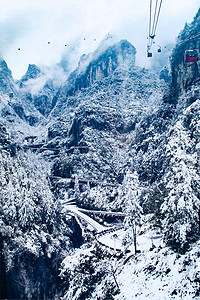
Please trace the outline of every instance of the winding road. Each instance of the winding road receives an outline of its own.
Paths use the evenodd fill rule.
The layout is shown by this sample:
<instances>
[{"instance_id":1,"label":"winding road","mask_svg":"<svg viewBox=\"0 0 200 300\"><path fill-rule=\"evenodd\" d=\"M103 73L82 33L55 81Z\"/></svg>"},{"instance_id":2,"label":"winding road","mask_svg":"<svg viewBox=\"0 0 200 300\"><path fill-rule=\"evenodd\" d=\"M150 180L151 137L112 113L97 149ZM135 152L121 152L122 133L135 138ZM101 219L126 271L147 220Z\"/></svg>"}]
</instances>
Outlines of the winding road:
<instances>
[{"instance_id":1,"label":"winding road","mask_svg":"<svg viewBox=\"0 0 200 300\"><path fill-rule=\"evenodd\" d=\"M102 244L106 246L115 250L124 250L123 241L126 233L124 229L125 228L120 228L115 226L111 227L107 227L102 225L97 222L92 218L85 213L93 213L104 214L123 217L125 216L125 214L116 212L97 211L82 209L83 208L78 208L73 202L67 201L67 202L64 206L63 204L64 211L68 211L66 212L85 221L88 224L96 231L96 239Z\"/></svg>"}]
</instances>

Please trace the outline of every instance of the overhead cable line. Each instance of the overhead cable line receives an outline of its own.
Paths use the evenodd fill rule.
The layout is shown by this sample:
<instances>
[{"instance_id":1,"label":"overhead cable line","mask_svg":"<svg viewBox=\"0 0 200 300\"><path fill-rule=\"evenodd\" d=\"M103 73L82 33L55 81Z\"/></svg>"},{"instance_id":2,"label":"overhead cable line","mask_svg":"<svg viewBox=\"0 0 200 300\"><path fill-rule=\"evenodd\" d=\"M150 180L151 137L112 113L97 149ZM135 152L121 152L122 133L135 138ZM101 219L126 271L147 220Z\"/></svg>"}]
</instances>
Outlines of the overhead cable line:
<instances>
[{"instance_id":1,"label":"overhead cable line","mask_svg":"<svg viewBox=\"0 0 200 300\"><path fill-rule=\"evenodd\" d=\"M155 10L154 15L152 29L150 36L153 40L155 36L154 30L155 26L155 22L156 18L157 8L158 0L156 0Z\"/></svg>"},{"instance_id":2,"label":"overhead cable line","mask_svg":"<svg viewBox=\"0 0 200 300\"><path fill-rule=\"evenodd\" d=\"M147 48L148 52L149 52L152 46L154 39L156 35L156 31L160 14L162 4L162 0L160 0L160 2L157 0L156 0L154 10L154 15L152 16L153 5L152 4L152 0L150 0L150 5L149 22L149 37L148 35L149 42ZM152 18L153 20L153 25L152 22Z\"/></svg>"},{"instance_id":3,"label":"overhead cable line","mask_svg":"<svg viewBox=\"0 0 200 300\"><path fill-rule=\"evenodd\" d=\"M196 38L196 37L200 36L200 32L199 34L189 37L178 44L182 44L186 42Z\"/></svg>"},{"instance_id":4,"label":"overhead cable line","mask_svg":"<svg viewBox=\"0 0 200 300\"><path fill-rule=\"evenodd\" d=\"M154 36L157 28L157 26L159 17L162 3L162 0L161 0L158 12L156 21L154 31Z\"/></svg>"},{"instance_id":5,"label":"overhead cable line","mask_svg":"<svg viewBox=\"0 0 200 300\"><path fill-rule=\"evenodd\" d=\"M151 33L150 31L151 29L151 18L152 12L151 14L152 6L152 0L150 0L150 11L149 24L149 37Z\"/></svg>"}]
</instances>

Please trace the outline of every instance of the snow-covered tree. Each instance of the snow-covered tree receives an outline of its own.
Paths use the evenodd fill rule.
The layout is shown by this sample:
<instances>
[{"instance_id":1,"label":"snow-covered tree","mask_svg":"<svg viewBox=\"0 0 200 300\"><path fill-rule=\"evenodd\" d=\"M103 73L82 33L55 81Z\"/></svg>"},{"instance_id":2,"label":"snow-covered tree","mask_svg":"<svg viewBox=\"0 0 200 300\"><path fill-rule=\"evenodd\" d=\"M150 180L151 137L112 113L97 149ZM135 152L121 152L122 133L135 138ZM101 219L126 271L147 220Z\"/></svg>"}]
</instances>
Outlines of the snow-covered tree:
<instances>
[{"instance_id":1,"label":"snow-covered tree","mask_svg":"<svg viewBox=\"0 0 200 300\"><path fill-rule=\"evenodd\" d=\"M127 170L126 174L123 181L122 186L121 196L122 204L124 208L124 212L126 213L125 224L128 226L132 226L133 232L133 240L135 248L135 253L136 251L136 226L140 224L141 217L142 213L142 208L140 204L141 190L137 172L132 173L131 171Z\"/></svg>"},{"instance_id":2,"label":"snow-covered tree","mask_svg":"<svg viewBox=\"0 0 200 300\"><path fill-rule=\"evenodd\" d=\"M76 199L79 199L80 195L79 183L79 179L77 173L75 176L74 191L74 195Z\"/></svg>"},{"instance_id":3,"label":"snow-covered tree","mask_svg":"<svg viewBox=\"0 0 200 300\"><path fill-rule=\"evenodd\" d=\"M142 212L142 209L140 203L141 189L139 181L137 172L132 173L132 172L128 170L124 178L122 185L122 202L124 206L124 210L127 215L129 218L133 218L135 223L138 225L140 221Z\"/></svg>"},{"instance_id":4,"label":"snow-covered tree","mask_svg":"<svg viewBox=\"0 0 200 300\"><path fill-rule=\"evenodd\" d=\"M170 159L169 168L166 174L165 179L166 186L168 190L168 195L164 200L162 207L162 211L164 218L163 228L166 241L175 248L180 248L185 251L190 241L194 241L199 233L199 221L200 199L197 197L196 190L200 188L199 181L200 179L196 169L197 157L195 152L192 152L192 143L187 133L181 123L182 122L178 122L174 130L167 147L167 154Z\"/></svg>"}]
</instances>

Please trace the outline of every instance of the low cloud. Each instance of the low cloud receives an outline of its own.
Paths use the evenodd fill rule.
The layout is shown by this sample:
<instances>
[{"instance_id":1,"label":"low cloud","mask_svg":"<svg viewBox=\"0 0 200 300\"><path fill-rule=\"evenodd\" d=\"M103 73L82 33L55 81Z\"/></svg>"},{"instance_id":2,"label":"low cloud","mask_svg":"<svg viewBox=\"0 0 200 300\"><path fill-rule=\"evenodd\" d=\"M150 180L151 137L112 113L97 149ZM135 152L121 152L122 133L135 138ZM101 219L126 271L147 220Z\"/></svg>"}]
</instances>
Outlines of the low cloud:
<instances>
[{"instance_id":1,"label":"low cloud","mask_svg":"<svg viewBox=\"0 0 200 300\"><path fill-rule=\"evenodd\" d=\"M1 45L0 53L6 60L13 73L15 78L20 78L25 72L29 63L42 64L50 65L59 62L63 56L68 60L70 65L76 66L81 55L95 50L108 33L117 37L118 40L123 39L129 40L137 49L137 63L142 66L148 66L148 61L146 57L146 50L148 26L149 1L145 0L138 1L130 0L62 0L35 0L31 2L26 0L9 0L11 1L0 0L3 4L4 10L0 12L0 32L2 32L0 39ZM158 27L156 43L164 45L174 40L179 31L183 28L186 21L191 22L199 6L198 0L192 0L184 2L180 0L163 1Z\"/></svg>"}]
</instances>

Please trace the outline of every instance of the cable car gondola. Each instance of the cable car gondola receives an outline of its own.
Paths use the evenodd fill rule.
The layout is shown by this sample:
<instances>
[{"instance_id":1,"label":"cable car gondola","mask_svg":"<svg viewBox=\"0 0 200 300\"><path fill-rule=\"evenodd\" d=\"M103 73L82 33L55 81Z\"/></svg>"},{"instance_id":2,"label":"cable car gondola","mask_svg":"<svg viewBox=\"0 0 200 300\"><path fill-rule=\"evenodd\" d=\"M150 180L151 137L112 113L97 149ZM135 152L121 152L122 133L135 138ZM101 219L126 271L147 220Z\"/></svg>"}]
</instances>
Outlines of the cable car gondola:
<instances>
[{"instance_id":1,"label":"cable car gondola","mask_svg":"<svg viewBox=\"0 0 200 300\"><path fill-rule=\"evenodd\" d=\"M194 49L192 50L186 50L185 53L185 63L196 62L198 61L198 49Z\"/></svg>"},{"instance_id":2,"label":"cable car gondola","mask_svg":"<svg viewBox=\"0 0 200 300\"><path fill-rule=\"evenodd\" d=\"M149 50L151 49L150 45L147 45L147 57L152 57L152 52Z\"/></svg>"}]
</instances>

